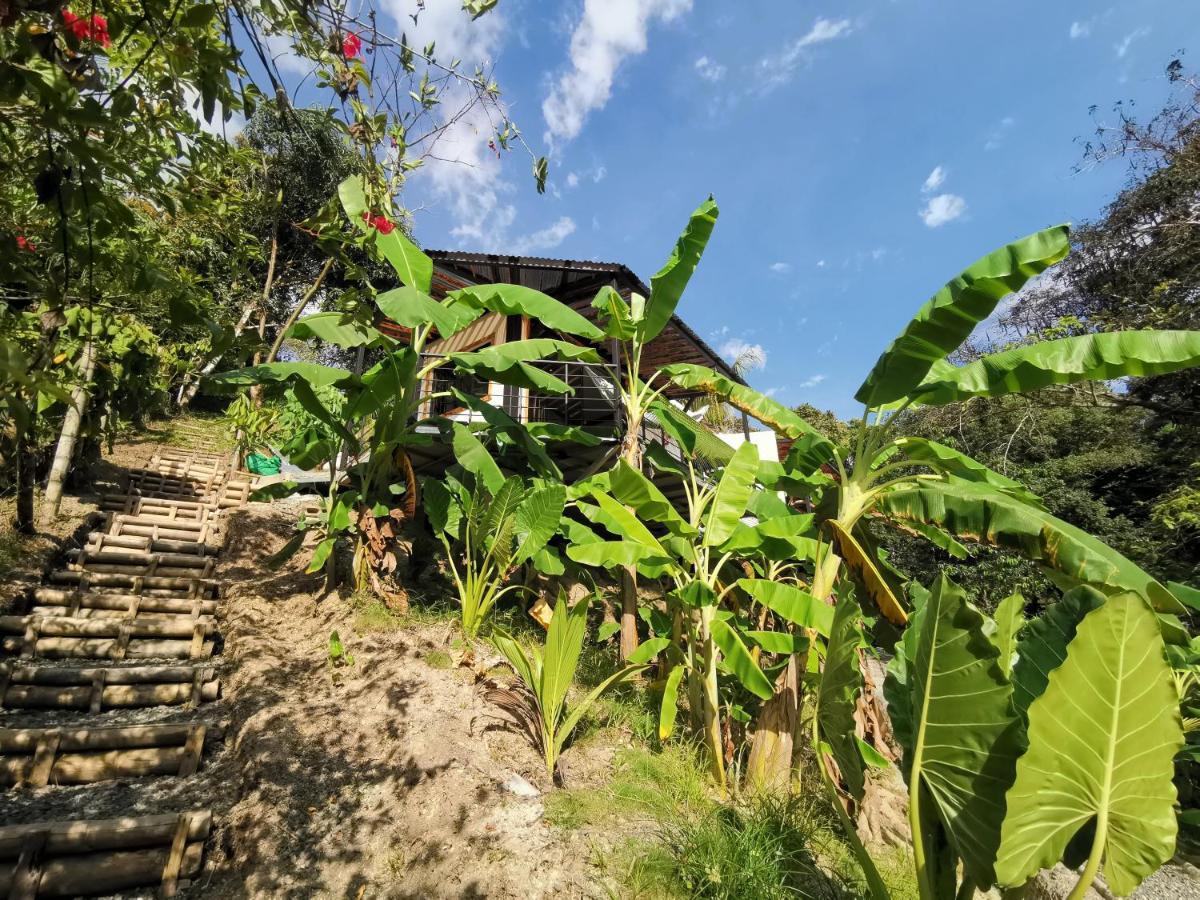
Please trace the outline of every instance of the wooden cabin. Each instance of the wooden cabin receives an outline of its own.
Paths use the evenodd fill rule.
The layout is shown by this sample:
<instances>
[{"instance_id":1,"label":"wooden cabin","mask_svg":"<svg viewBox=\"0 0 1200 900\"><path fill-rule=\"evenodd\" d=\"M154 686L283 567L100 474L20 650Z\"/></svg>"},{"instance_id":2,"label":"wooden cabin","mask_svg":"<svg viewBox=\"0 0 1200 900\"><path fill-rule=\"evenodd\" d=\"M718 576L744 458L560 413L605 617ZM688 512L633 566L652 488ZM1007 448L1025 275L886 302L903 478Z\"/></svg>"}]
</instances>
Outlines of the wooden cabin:
<instances>
[{"instance_id":1,"label":"wooden cabin","mask_svg":"<svg viewBox=\"0 0 1200 900\"><path fill-rule=\"evenodd\" d=\"M542 422L580 428L600 438L600 444L590 447L568 442L552 442L552 450L565 475L581 474L609 460L619 429L620 410L614 378L620 377L621 363L615 343L600 352L604 365L552 360L532 362L573 387L572 395L541 395L531 390L482 381L453 373L449 367L431 376L426 388L429 394L444 394L450 384L504 409L510 416L524 423ZM472 284L507 283L524 285L552 296L594 322L598 312L590 307L597 290L609 284L627 299L633 291L648 297L650 289L626 266L616 263L437 250L427 252L435 264L431 291L436 298ZM431 342L425 349L431 358L448 351L473 351L511 341L542 337L574 339L560 334L527 317L488 313L449 339ZM647 378L663 364L684 362L704 365L744 383L732 367L677 315L643 352L641 377ZM476 414L455 405L453 399L444 396L433 399L423 412L468 421ZM444 464L437 447L430 447L428 459L422 459L423 448L414 448L413 456L417 471L435 469ZM666 395L687 412L701 399L695 392L672 388ZM649 422L644 439L671 442Z\"/></svg>"}]
</instances>

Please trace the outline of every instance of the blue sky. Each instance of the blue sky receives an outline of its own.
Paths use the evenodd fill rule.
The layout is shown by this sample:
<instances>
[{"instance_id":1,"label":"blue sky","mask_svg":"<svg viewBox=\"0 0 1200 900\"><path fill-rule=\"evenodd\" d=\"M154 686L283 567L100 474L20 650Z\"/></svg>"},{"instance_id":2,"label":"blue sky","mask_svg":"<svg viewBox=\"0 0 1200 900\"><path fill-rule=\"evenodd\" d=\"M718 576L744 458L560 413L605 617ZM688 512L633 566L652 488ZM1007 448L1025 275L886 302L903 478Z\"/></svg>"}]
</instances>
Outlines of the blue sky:
<instances>
[{"instance_id":1,"label":"blue sky","mask_svg":"<svg viewBox=\"0 0 1200 900\"><path fill-rule=\"evenodd\" d=\"M1113 102L1130 99L1148 117L1167 95L1163 68L1180 50L1200 47L1200 12L1193 1L1153 0L1113 3L768 2L716 3L699 0L594 0L566 3L501 0L497 10L470 26L458 12L459 0L427 0L418 38L436 38L447 53L492 59L507 105L531 144L551 157L551 183L544 197L534 193L527 155L489 156L482 127L463 129L444 152L475 167L441 164L413 176L403 199L415 210L416 236L423 246L621 261L647 279L663 262L690 210L712 192L721 207L721 220L678 312L711 344L732 353L739 344L760 346L766 362L747 377L788 404L806 401L848 415L858 412L851 396L880 351L935 289L984 252L1040 227L1095 216L1126 180L1120 161L1078 174L1072 171L1094 126L1088 107L1111 123ZM402 14L415 0L387 0L381 7Z\"/></svg>"}]
</instances>

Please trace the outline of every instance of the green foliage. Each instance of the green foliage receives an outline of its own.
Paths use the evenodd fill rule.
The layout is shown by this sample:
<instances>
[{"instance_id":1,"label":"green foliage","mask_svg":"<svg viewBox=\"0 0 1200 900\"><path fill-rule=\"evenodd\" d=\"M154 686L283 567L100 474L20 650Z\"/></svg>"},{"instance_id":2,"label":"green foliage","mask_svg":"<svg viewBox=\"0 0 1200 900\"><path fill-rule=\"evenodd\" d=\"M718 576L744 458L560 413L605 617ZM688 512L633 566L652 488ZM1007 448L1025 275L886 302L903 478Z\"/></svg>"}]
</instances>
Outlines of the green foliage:
<instances>
[{"instance_id":1,"label":"green foliage","mask_svg":"<svg viewBox=\"0 0 1200 900\"><path fill-rule=\"evenodd\" d=\"M1115 893L1124 897L1174 854L1176 824L1173 758L1183 742L1178 709L1179 697L1167 662L1158 622L1141 597L1126 592L1110 598L1082 619L1062 664L1051 672L1044 692L1029 705L1029 750L1017 763L1016 780L1006 798L1008 811L996 871L1001 884L1016 885L1068 854L1071 840L1082 830L1088 860L1079 883L1087 886L1102 866L1105 879Z\"/></svg>"},{"instance_id":2,"label":"green foliage","mask_svg":"<svg viewBox=\"0 0 1200 900\"><path fill-rule=\"evenodd\" d=\"M564 592L559 595L550 623L544 648L533 647L527 650L507 632L498 627L493 630L492 642L508 661L520 680L523 689L492 689L486 696L507 711L526 732L543 756L548 772L555 774L559 756L581 718L605 691L645 668L637 658L602 681L583 698L567 707L568 693L573 684L586 636L588 599L570 607Z\"/></svg>"},{"instance_id":3,"label":"green foliage","mask_svg":"<svg viewBox=\"0 0 1200 900\"><path fill-rule=\"evenodd\" d=\"M269 442L279 430L280 410L274 407L256 406L249 393L240 393L229 405L226 410L226 428L232 439L238 454L239 461L244 459L248 454L261 451L270 452Z\"/></svg>"}]
</instances>

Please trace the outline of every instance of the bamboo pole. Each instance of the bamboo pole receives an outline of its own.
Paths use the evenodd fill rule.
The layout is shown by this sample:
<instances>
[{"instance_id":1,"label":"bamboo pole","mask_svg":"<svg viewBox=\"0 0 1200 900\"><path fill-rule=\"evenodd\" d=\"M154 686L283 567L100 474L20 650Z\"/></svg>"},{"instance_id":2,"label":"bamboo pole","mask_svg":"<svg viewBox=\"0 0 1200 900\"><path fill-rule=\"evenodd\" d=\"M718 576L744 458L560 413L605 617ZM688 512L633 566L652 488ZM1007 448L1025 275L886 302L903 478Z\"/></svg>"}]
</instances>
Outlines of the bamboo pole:
<instances>
[{"instance_id":1,"label":"bamboo pole","mask_svg":"<svg viewBox=\"0 0 1200 900\"><path fill-rule=\"evenodd\" d=\"M199 630L205 637L213 635L217 631L215 623L210 616L195 620L187 619L158 621L124 620L99 620L66 616L27 616L0 616L0 633L13 634L25 634L32 626L39 637L118 637L122 634L127 634L132 638L153 637L174 638L191 637Z\"/></svg>"},{"instance_id":2,"label":"bamboo pole","mask_svg":"<svg viewBox=\"0 0 1200 900\"><path fill-rule=\"evenodd\" d=\"M158 884L170 856L170 846L143 850L121 851L58 857L41 862L39 884L34 897L68 897L109 893L140 886ZM203 843L188 843L183 853L181 874L190 880L199 872L202 859ZM10 897L17 874L17 866L0 864L0 894Z\"/></svg>"},{"instance_id":3,"label":"bamboo pole","mask_svg":"<svg viewBox=\"0 0 1200 900\"><path fill-rule=\"evenodd\" d=\"M120 587L149 589L187 592L191 594L206 594L219 595L220 583L212 579L187 577L167 577L151 575L137 575L122 573L84 572L65 570L56 570L49 575L51 582L63 584L77 584L85 581L89 586Z\"/></svg>"},{"instance_id":4,"label":"bamboo pole","mask_svg":"<svg viewBox=\"0 0 1200 900\"><path fill-rule=\"evenodd\" d=\"M0 785L11 786L29 783L33 786L87 784L123 778L176 775L184 764L187 753L183 746L107 750L96 753L68 753L55 756L43 782L31 776L32 758L24 756L0 756Z\"/></svg>"},{"instance_id":5,"label":"bamboo pole","mask_svg":"<svg viewBox=\"0 0 1200 900\"><path fill-rule=\"evenodd\" d=\"M0 754L32 754L42 740L51 735L58 735L60 752L70 752L183 746L198 726L194 723L185 723L91 728L0 728ZM206 725L206 740L218 741L224 738L225 726L220 724Z\"/></svg>"},{"instance_id":6,"label":"bamboo pole","mask_svg":"<svg viewBox=\"0 0 1200 900\"><path fill-rule=\"evenodd\" d=\"M47 659L69 659L73 658L92 659L153 659L157 658L170 659L205 658L212 655L214 647L212 641L204 641L197 652L193 654L193 641L187 640L157 639L131 639L123 647L120 638L49 637L36 639L29 653L29 643L22 637L5 637L0 640L0 649L7 653L16 654L20 653Z\"/></svg>"},{"instance_id":7,"label":"bamboo pole","mask_svg":"<svg viewBox=\"0 0 1200 900\"><path fill-rule=\"evenodd\" d=\"M0 826L0 860L17 859L28 837L43 833L47 837L42 851L51 854L84 853L107 850L151 847L170 844L180 816L176 813L149 816ZM211 810L192 811L187 837L191 841L203 841L208 837L212 823Z\"/></svg>"},{"instance_id":8,"label":"bamboo pole","mask_svg":"<svg viewBox=\"0 0 1200 900\"><path fill-rule=\"evenodd\" d=\"M101 709L142 707L187 704L193 700L193 686L189 683L162 683L158 684L113 684L103 687L98 705ZM93 705L93 688L89 686L54 686L11 684L1 700L4 708L90 709ZM214 702L219 695L219 680L202 682L198 699L202 702Z\"/></svg>"},{"instance_id":9,"label":"bamboo pole","mask_svg":"<svg viewBox=\"0 0 1200 900\"><path fill-rule=\"evenodd\" d=\"M12 666L0 663L0 683L7 676L9 683L23 685L91 685L97 676L103 675L107 685L141 685L165 683L182 683L191 684L199 673L202 681L207 682L216 678L216 669L211 666L156 666L108 667L75 667L69 668L38 666Z\"/></svg>"},{"instance_id":10,"label":"bamboo pole","mask_svg":"<svg viewBox=\"0 0 1200 900\"><path fill-rule=\"evenodd\" d=\"M159 613L189 615L195 612L203 616L215 616L218 606L217 601L200 599L148 597L134 594L108 593L85 593L45 587L38 587L32 595L37 603L50 607L64 606L73 608L77 605L80 610L101 610L127 613L135 599L138 613ZM51 615L62 615L62 613L47 613Z\"/></svg>"}]
</instances>

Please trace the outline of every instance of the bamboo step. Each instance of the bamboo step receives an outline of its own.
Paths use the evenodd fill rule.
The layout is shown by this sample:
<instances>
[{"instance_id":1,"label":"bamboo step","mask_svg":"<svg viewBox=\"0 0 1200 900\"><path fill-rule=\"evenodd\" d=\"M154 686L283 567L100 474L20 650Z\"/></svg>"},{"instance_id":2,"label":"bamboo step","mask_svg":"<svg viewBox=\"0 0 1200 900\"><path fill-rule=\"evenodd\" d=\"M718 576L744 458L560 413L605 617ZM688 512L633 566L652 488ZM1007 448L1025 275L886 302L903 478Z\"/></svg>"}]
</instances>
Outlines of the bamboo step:
<instances>
[{"instance_id":1,"label":"bamboo step","mask_svg":"<svg viewBox=\"0 0 1200 900\"><path fill-rule=\"evenodd\" d=\"M96 728L0 729L0 784L39 786L92 783L119 778L165 775L190 776L198 770L205 744L223 739L224 727L199 723Z\"/></svg>"},{"instance_id":2,"label":"bamboo step","mask_svg":"<svg viewBox=\"0 0 1200 900\"><path fill-rule=\"evenodd\" d=\"M213 702L219 695L219 683L215 668L207 666L54 667L0 663L0 708L19 708L85 709L95 713L105 709L181 704L193 708L202 702Z\"/></svg>"},{"instance_id":3,"label":"bamboo step","mask_svg":"<svg viewBox=\"0 0 1200 900\"><path fill-rule=\"evenodd\" d=\"M151 515L172 520L178 519L202 521L210 517L212 507L195 500L189 500L147 497L136 494L105 494L100 499L100 506L103 510L135 515Z\"/></svg>"},{"instance_id":4,"label":"bamboo step","mask_svg":"<svg viewBox=\"0 0 1200 900\"><path fill-rule=\"evenodd\" d=\"M75 611L71 615L77 615L86 610L113 612L130 616L152 613L198 616L212 616L217 613L218 601L198 598L172 597L158 597L135 594L83 592L44 587L34 588L32 597L42 607L64 607ZM64 613L58 612L46 614L60 615Z\"/></svg>"},{"instance_id":5,"label":"bamboo step","mask_svg":"<svg viewBox=\"0 0 1200 900\"><path fill-rule=\"evenodd\" d=\"M0 827L0 895L12 898L63 897L121 891L132 888L159 885L162 896L174 896L182 880L193 878L200 870L204 842L211 832L212 816L208 809L154 816L103 820L35 823Z\"/></svg>"},{"instance_id":6,"label":"bamboo step","mask_svg":"<svg viewBox=\"0 0 1200 900\"><path fill-rule=\"evenodd\" d=\"M159 596L176 596L183 594L189 597L219 597L220 583L212 579L192 577L172 577L115 573L68 570L55 570L48 577L53 584L76 584L84 591L97 587L129 588L134 593L153 593Z\"/></svg>"},{"instance_id":7,"label":"bamboo step","mask_svg":"<svg viewBox=\"0 0 1200 900\"><path fill-rule=\"evenodd\" d=\"M190 638L197 634L206 637L213 635L217 629L212 617L158 621L98 619L57 615L51 616L26 615L22 616L0 616L0 633L54 637L117 637L124 635L135 638L147 637Z\"/></svg>"},{"instance_id":8,"label":"bamboo step","mask_svg":"<svg viewBox=\"0 0 1200 900\"><path fill-rule=\"evenodd\" d=\"M109 531L90 533L85 550L90 554L112 549L131 550L147 553L170 553L203 557L212 555L218 552L217 548L203 541L193 540L183 540L129 533L122 534Z\"/></svg>"},{"instance_id":9,"label":"bamboo step","mask_svg":"<svg viewBox=\"0 0 1200 900\"><path fill-rule=\"evenodd\" d=\"M66 553L71 570L122 573L140 575L161 575L169 577L209 577L215 568L215 560L210 556L206 557L182 553L164 553L118 548L93 550L89 548L70 550Z\"/></svg>"}]
</instances>

